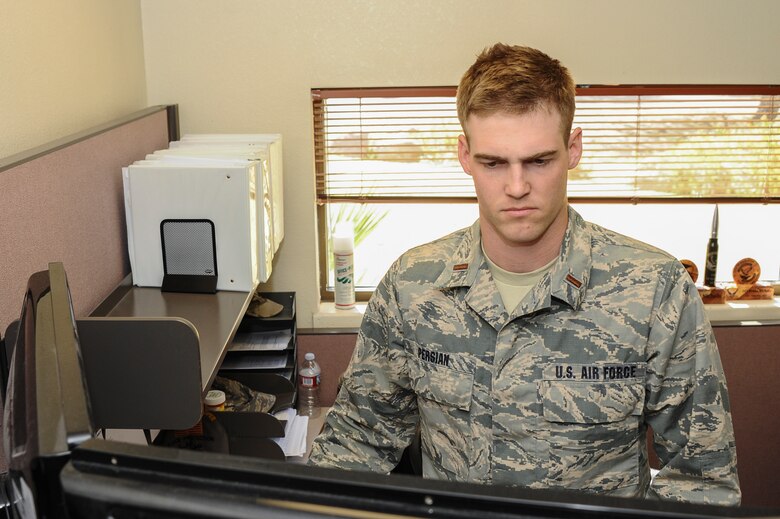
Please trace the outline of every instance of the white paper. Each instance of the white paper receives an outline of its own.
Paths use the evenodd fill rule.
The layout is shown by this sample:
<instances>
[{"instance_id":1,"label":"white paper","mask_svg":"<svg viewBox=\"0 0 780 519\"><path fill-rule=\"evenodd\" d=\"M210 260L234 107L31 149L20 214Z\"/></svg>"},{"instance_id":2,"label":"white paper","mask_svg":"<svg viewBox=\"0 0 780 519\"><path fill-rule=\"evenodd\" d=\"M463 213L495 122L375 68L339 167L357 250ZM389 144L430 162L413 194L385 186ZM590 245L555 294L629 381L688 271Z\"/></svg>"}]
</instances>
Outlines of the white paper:
<instances>
[{"instance_id":1,"label":"white paper","mask_svg":"<svg viewBox=\"0 0 780 519\"><path fill-rule=\"evenodd\" d=\"M132 213L128 221L128 248L133 257L131 261L134 285L143 286L161 286L164 274L160 233L160 221L167 219L209 219L214 223L218 274L217 289L253 292L260 281L259 264L265 262L263 248L257 247L260 242L255 188L257 171L252 163L242 166L224 164L220 166L191 165L185 166L172 163L165 165L153 165L133 164L127 168L125 195Z\"/></svg>"},{"instance_id":2,"label":"white paper","mask_svg":"<svg viewBox=\"0 0 780 519\"><path fill-rule=\"evenodd\" d=\"M295 408L290 408L276 413L274 416L281 420L286 420L285 431L285 436L281 438L276 438L272 439L283 449L285 456L292 457L302 456L306 453L307 447L308 416L297 415Z\"/></svg>"},{"instance_id":3,"label":"white paper","mask_svg":"<svg viewBox=\"0 0 780 519\"><path fill-rule=\"evenodd\" d=\"M287 363L287 354L282 354L270 356L266 355L242 356L227 356L221 366L224 369L275 369L284 368Z\"/></svg>"},{"instance_id":4,"label":"white paper","mask_svg":"<svg viewBox=\"0 0 780 519\"><path fill-rule=\"evenodd\" d=\"M231 351L274 351L283 350L289 346L292 338L292 334L291 330L280 330L278 331L269 331L245 333L237 333L234 338L229 349Z\"/></svg>"},{"instance_id":5,"label":"white paper","mask_svg":"<svg viewBox=\"0 0 780 519\"><path fill-rule=\"evenodd\" d=\"M171 148L193 148L198 149L206 145L216 153L222 150L262 151L267 161L271 174L270 190L272 199L273 223L274 248L272 252L276 252L284 236L283 217L284 213L283 202L283 163L282 134L185 134L180 140L170 143Z\"/></svg>"}]
</instances>

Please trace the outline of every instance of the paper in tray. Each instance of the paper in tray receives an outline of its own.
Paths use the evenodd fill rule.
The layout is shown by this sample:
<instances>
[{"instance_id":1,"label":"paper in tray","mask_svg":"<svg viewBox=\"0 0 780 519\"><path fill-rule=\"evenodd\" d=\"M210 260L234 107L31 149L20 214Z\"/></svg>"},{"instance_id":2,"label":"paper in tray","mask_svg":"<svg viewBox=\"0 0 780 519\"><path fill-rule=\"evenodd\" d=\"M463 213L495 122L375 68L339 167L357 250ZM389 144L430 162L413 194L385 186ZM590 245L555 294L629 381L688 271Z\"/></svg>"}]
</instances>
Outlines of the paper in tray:
<instances>
[{"instance_id":1,"label":"paper in tray","mask_svg":"<svg viewBox=\"0 0 780 519\"><path fill-rule=\"evenodd\" d=\"M282 354L249 356L227 356L221 365L221 369L282 369L287 365L288 357L287 353L280 353Z\"/></svg>"},{"instance_id":2,"label":"paper in tray","mask_svg":"<svg viewBox=\"0 0 780 519\"><path fill-rule=\"evenodd\" d=\"M242 333L237 333L232 342L229 349L231 351L279 351L288 348L292 339L292 331L288 329L287 330L265 331Z\"/></svg>"}]
</instances>

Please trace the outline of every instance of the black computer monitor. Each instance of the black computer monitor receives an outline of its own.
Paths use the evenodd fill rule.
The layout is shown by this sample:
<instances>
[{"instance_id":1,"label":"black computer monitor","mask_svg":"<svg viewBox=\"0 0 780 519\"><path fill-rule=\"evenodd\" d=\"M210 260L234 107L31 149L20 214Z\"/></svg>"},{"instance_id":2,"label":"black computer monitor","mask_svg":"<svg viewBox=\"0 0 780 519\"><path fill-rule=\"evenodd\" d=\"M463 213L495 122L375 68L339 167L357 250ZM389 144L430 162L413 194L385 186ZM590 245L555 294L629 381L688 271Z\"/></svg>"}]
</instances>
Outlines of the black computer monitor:
<instances>
[{"instance_id":1,"label":"black computer monitor","mask_svg":"<svg viewBox=\"0 0 780 519\"><path fill-rule=\"evenodd\" d=\"M417 517L487 519L527 517L648 518L754 517L775 515L779 512L588 495L567 491L540 490L428 480L408 475L386 475L345 471L207 452L181 451L157 447L92 440L75 449L61 476L70 518L125 517Z\"/></svg>"},{"instance_id":2,"label":"black computer monitor","mask_svg":"<svg viewBox=\"0 0 780 519\"><path fill-rule=\"evenodd\" d=\"M10 502L16 513L23 517L61 517L64 509L59 482L59 472L68 460L72 449L94 435L90 419L89 402L84 380L76 323L64 268L61 263L51 263L48 270L35 273L29 278L13 343L4 345L12 350L3 421L3 446L8 465L8 472L5 483Z\"/></svg>"}]
</instances>

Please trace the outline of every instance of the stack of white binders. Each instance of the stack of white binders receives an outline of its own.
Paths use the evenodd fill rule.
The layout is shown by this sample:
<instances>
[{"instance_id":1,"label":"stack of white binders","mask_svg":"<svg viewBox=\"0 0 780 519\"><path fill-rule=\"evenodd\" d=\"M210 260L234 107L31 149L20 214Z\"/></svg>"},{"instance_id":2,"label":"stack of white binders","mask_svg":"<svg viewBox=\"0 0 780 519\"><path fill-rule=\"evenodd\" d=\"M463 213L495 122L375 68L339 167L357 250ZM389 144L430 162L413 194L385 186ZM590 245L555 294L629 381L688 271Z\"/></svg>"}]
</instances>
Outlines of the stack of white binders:
<instances>
[{"instance_id":1,"label":"stack of white binders","mask_svg":"<svg viewBox=\"0 0 780 519\"><path fill-rule=\"evenodd\" d=\"M129 254L134 284L138 286L160 287L168 265L164 267L161 222L171 220L206 220L213 223L217 281L216 290L254 291L258 283L266 282L271 274L273 257L283 237L282 144L281 136L277 134L192 134L171 143L169 149L158 151L123 169L123 178Z\"/></svg>"}]
</instances>

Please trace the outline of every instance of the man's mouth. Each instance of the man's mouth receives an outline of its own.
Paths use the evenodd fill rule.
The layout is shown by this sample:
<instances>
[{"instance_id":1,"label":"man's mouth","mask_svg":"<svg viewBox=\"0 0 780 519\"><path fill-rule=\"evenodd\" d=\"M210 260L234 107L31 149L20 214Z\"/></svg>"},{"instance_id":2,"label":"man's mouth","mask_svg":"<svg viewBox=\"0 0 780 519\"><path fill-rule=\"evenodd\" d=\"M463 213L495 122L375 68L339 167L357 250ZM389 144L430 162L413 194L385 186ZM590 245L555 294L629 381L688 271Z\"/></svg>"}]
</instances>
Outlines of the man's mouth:
<instances>
[{"instance_id":1,"label":"man's mouth","mask_svg":"<svg viewBox=\"0 0 780 519\"><path fill-rule=\"evenodd\" d=\"M507 213L512 216L519 216L517 217L528 215L535 209L531 207L511 207L503 210L503 212Z\"/></svg>"}]
</instances>

